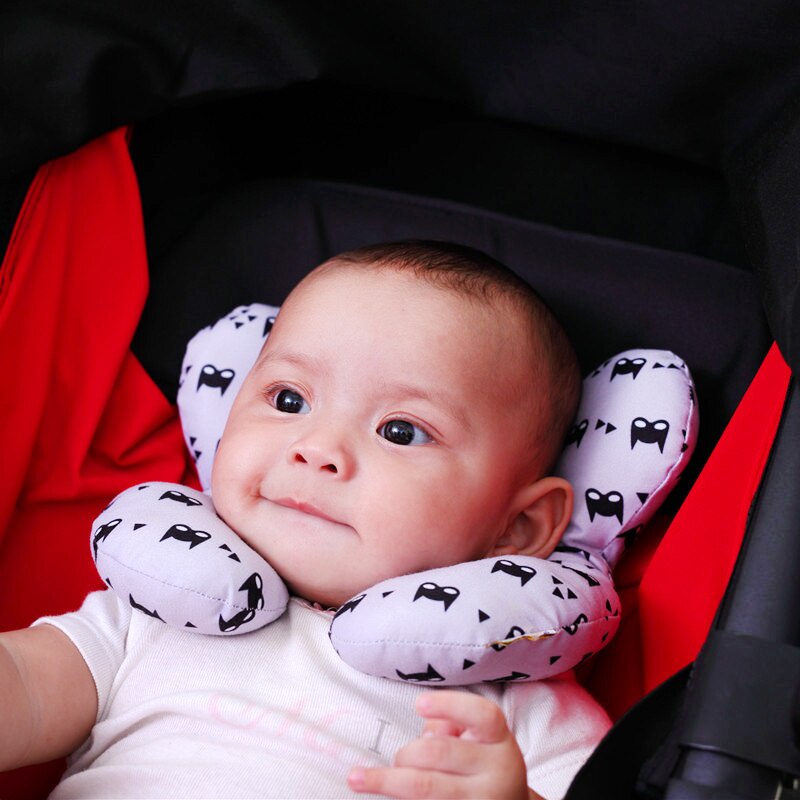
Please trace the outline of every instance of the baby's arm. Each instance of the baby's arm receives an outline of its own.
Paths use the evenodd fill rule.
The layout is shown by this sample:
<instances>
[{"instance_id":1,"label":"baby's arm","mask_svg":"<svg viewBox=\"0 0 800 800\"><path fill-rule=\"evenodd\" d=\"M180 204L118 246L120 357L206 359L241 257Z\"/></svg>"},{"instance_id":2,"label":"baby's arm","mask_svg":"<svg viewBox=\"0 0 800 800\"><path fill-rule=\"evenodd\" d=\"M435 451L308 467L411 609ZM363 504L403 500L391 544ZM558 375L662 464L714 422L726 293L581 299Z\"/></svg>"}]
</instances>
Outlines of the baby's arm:
<instances>
[{"instance_id":1,"label":"baby's arm","mask_svg":"<svg viewBox=\"0 0 800 800\"><path fill-rule=\"evenodd\" d=\"M426 719L423 736L397 752L393 768L356 769L350 773L350 787L357 791L374 793L400 798L492 798L496 800L543 800L527 786L526 767L522 754L500 708L488 700L478 695L452 691L421 694L416 705L418 713Z\"/></svg>"},{"instance_id":2,"label":"baby's arm","mask_svg":"<svg viewBox=\"0 0 800 800\"><path fill-rule=\"evenodd\" d=\"M93 679L79 651L63 633L54 627L45 624L36 627L0 634L0 770L46 761L66 755L78 747L90 732L97 714L97 695Z\"/></svg>"}]
</instances>

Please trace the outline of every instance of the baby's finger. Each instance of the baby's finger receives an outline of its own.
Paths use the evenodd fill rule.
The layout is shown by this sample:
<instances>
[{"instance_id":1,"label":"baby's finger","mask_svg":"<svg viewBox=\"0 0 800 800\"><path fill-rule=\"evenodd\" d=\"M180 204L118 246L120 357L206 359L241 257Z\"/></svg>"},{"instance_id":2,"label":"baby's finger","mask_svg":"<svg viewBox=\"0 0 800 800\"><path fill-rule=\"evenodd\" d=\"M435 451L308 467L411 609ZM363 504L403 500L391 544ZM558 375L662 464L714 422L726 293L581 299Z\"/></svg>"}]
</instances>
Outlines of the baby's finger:
<instances>
[{"instance_id":1,"label":"baby's finger","mask_svg":"<svg viewBox=\"0 0 800 800\"><path fill-rule=\"evenodd\" d=\"M440 690L436 692L427 692L419 696L416 703L417 712L426 719L445 719L465 730L465 737L486 743L502 742L509 734L507 723L501 710L495 704L483 697L467 692L448 690Z\"/></svg>"},{"instance_id":2,"label":"baby's finger","mask_svg":"<svg viewBox=\"0 0 800 800\"><path fill-rule=\"evenodd\" d=\"M348 783L351 789L358 792L382 795L390 797L415 799L434 798L445 800L452 798L465 798L469 797L464 780L455 776L424 770L409 768L375 768L367 769L360 767L355 767L348 776Z\"/></svg>"},{"instance_id":3,"label":"baby's finger","mask_svg":"<svg viewBox=\"0 0 800 800\"><path fill-rule=\"evenodd\" d=\"M394 766L427 770L434 770L455 775L471 775L487 771L486 758L491 747L481 743L450 736L434 736L416 739L398 751L394 758Z\"/></svg>"},{"instance_id":4,"label":"baby's finger","mask_svg":"<svg viewBox=\"0 0 800 800\"><path fill-rule=\"evenodd\" d=\"M463 731L463 729L449 720L443 719L429 719L424 722L422 733L422 737L437 736L451 736L458 737Z\"/></svg>"}]
</instances>

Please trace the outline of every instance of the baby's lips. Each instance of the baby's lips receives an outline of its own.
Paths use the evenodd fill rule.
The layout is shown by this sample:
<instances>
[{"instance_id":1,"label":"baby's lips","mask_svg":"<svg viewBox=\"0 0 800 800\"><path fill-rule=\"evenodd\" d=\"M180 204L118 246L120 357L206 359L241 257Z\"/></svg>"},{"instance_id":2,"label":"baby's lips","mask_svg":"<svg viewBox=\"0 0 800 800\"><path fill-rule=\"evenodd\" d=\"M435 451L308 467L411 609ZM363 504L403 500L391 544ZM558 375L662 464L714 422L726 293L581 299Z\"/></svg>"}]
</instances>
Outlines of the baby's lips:
<instances>
[{"instance_id":1,"label":"baby's lips","mask_svg":"<svg viewBox=\"0 0 800 800\"><path fill-rule=\"evenodd\" d=\"M328 514L313 504L303 501L288 497L283 497L270 500L274 504L306 514L320 518L327 521L339 524L344 524L338 519Z\"/></svg>"}]
</instances>

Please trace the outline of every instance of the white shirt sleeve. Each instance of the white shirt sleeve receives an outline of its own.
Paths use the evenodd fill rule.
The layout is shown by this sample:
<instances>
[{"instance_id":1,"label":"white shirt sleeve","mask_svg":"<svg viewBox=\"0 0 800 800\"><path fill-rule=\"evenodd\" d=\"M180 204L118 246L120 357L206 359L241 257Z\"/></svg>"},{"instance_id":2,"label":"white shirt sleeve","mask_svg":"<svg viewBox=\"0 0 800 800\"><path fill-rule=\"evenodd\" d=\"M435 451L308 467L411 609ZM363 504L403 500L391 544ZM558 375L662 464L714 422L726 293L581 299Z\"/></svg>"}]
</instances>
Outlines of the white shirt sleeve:
<instances>
[{"instance_id":1,"label":"white shirt sleeve","mask_svg":"<svg viewBox=\"0 0 800 800\"><path fill-rule=\"evenodd\" d=\"M503 694L502 706L510 727L515 735L526 762L529 786L548 800L561 800L576 774L610 727L611 723L605 711L577 681L571 672L550 680L508 685Z\"/></svg>"},{"instance_id":2,"label":"white shirt sleeve","mask_svg":"<svg viewBox=\"0 0 800 800\"><path fill-rule=\"evenodd\" d=\"M90 592L79 610L59 616L45 617L36 620L32 625L49 624L61 630L77 647L88 667L95 683L98 697L98 721L103 717L113 681L125 655L126 642L131 615L131 608L122 602L113 590Z\"/></svg>"}]
</instances>

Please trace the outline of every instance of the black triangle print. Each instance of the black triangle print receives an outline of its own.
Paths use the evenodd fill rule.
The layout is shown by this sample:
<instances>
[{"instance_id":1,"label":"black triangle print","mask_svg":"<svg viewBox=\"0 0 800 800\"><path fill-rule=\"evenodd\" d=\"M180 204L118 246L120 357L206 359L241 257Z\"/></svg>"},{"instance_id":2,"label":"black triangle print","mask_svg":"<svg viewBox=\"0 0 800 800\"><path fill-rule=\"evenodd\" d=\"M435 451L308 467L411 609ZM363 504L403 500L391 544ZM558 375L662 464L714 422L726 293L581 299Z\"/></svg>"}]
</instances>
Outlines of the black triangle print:
<instances>
[{"instance_id":1,"label":"black triangle print","mask_svg":"<svg viewBox=\"0 0 800 800\"><path fill-rule=\"evenodd\" d=\"M611 608L610 600L607 599L605 605L606 609L610 612L612 611L612 606Z\"/></svg>"},{"instance_id":2,"label":"black triangle print","mask_svg":"<svg viewBox=\"0 0 800 800\"><path fill-rule=\"evenodd\" d=\"M551 656L549 660L549 664L551 665L555 664L559 659L560 661L561 656Z\"/></svg>"},{"instance_id":3,"label":"black triangle print","mask_svg":"<svg viewBox=\"0 0 800 800\"><path fill-rule=\"evenodd\" d=\"M142 485L136 488L140 491L149 488L149 485Z\"/></svg>"},{"instance_id":4,"label":"black triangle print","mask_svg":"<svg viewBox=\"0 0 800 800\"><path fill-rule=\"evenodd\" d=\"M648 496L649 498L649 493L645 493L637 492L637 496L642 504L643 503L647 500Z\"/></svg>"},{"instance_id":5,"label":"black triangle print","mask_svg":"<svg viewBox=\"0 0 800 800\"><path fill-rule=\"evenodd\" d=\"M228 556L229 559L234 560L237 562L241 563L239 557L234 553Z\"/></svg>"},{"instance_id":6,"label":"black triangle print","mask_svg":"<svg viewBox=\"0 0 800 800\"><path fill-rule=\"evenodd\" d=\"M673 369L680 369L680 367L678 365L674 364L670 364L668 368Z\"/></svg>"},{"instance_id":7,"label":"black triangle print","mask_svg":"<svg viewBox=\"0 0 800 800\"><path fill-rule=\"evenodd\" d=\"M605 434L606 433L607 434L617 429L613 424L609 423L606 426Z\"/></svg>"},{"instance_id":8,"label":"black triangle print","mask_svg":"<svg viewBox=\"0 0 800 800\"><path fill-rule=\"evenodd\" d=\"M685 452L688 448L688 444L684 442L681 447L681 451L679 452Z\"/></svg>"},{"instance_id":9,"label":"black triangle print","mask_svg":"<svg viewBox=\"0 0 800 800\"><path fill-rule=\"evenodd\" d=\"M601 643L604 643L608 637L609 636L609 632L605 632L602 637L601 639Z\"/></svg>"},{"instance_id":10,"label":"black triangle print","mask_svg":"<svg viewBox=\"0 0 800 800\"><path fill-rule=\"evenodd\" d=\"M475 662L467 659L464 659L462 667L463 671L469 668L475 664Z\"/></svg>"},{"instance_id":11,"label":"black triangle print","mask_svg":"<svg viewBox=\"0 0 800 800\"><path fill-rule=\"evenodd\" d=\"M655 369L660 368L664 368L664 365L658 362L655 362L652 368Z\"/></svg>"},{"instance_id":12,"label":"black triangle print","mask_svg":"<svg viewBox=\"0 0 800 800\"><path fill-rule=\"evenodd\" d=\"M185 627L190 628L196 628L197 626L190 622L186 622L188 623L185 623Z\"/></svg>"},{"instance_id":13,"label":"black triangle print","mask_svg":"<svg viewBox=\"0 0 800 800\"><path fill-rule=\"evenodd\" d=\"M222 544L221 546L220 544L218 549L221 549L231 552L231 548L226 544Z\"/></svg>"},{"instance_id":14,"label":"black triangle print","mask_svg":"<svg viewBox=\"0 0 800 800\"><path fill-rule=\"evenodd\" d=\"M200 458L202 454L202 451L195 450L194 453L194 457L196 460Z\"/></svg>"},{"instance_id":15,"label":"black triangle print","mask_svg":"<svg viewBox=\"0 0 800 800\"><path fill-rule=\"evenodd\" d=\"M141 528L146 526L146 524L144 523L135 523L133 526L133 530L135 531L140 529Z\"/></svg>"},{"instance_id":16,"label":"black triangle print","mask_svg":"<svg viewBox=\"0 0 800 800\"><path fill-rule=\"evenodd\" d=\"M606 423L601 419L598 419L595 426L595 430L602 428Z\"/></svg>"},{"instance_id":17,"label":"black triangle print","mask_svg":"<svg viewBox=\"0 0 800 800\"><path fill-rule=\"evenodd\" d=\"M105 582L109 587L113 589L114 588L112 583L110 579L109 578L105 578Z\"/></svg>"},{"instance_id":18,"label":"black triangle print","mask_svg":"<svg viewBox=\"0 0 800 800\"><path fill-rule=\"evenodd\" d=\"M253 321L258 318L257 317L256 315L248 315L248 319L249 321Z\"/></svg>"},{"instance_id":19,"label":"black triangle print","mask_svg":"<svg viewBox=\"0 0 800 800\"><path fill-rule=\"evenodd\" d=\"M189 374L187 373L192 369L192 365L188 365L185 370L185 374Z\"/></svg>"},{"instance_id":20,"label":"black triangle print","mask_svg":"<svg viewBox=\"0 0 800 800\"><path fill-rule=\"evenodd\" d=\"M564 599L563 595L560 589L558 587L553 590L552 594L557 597L561 599Z\"/></svg>"},{"instance_id":21,"label":"black triangle print","mask_svg":"<svg viewBox=\"0 0 800 800\"><path fill-rule=\"evenodd\" d=\"M382 597L384 598L392 594L393 594L394 590L390 590L382 593Z\"/></svg>"},{"instance_id":22,"label":"black triangle print","mask_svg":"<svg viewBox=\"0 0 800 800\"><path fill-rule=\"evenodd\" d=\"M190 444L192 446L196 443L197 437L191 437L189 438Z\"/></svg>"},{"instance_id":23,"label":"black triangle print","mask_svg":"<svg viewBox=\"0 0 800 800\"><path fill-rule=\"evenodd\" d=\"M490 619L490 615L486 614L486 613L479 609L478 612L479 622L483 622L489 619Z\"/></svg>"},{"instance_id":24,"label":"black triangle print","mask_svg":"<svg viewBox=\"0 0 800 800\"><path fill-rule=\"evenodd\" d=\"M235 322L235 328L237 329L243 326L245 324L241 322Z\"/></svg>"},{"instance_id":25,"label":"black triangle print","mask_svg":"<svg viewBox=\"0 0 800 800\"><path fill-rule=\"evenodd\" d=\"M554 584L559 585L563 584L563 581L559 579L555 576L551 576L551 579Z\"/></svg>"},{"instance_id":26,"label":"black triangle print","mask_svg":"<svg viewBox=\"0 0 800 800\"><path fill-rule=\"evenodd\" d=\"M568 587L568 596L567 594L568 599L577 599L577 595L570 589Z\"/></svg>"}]
</instances>

